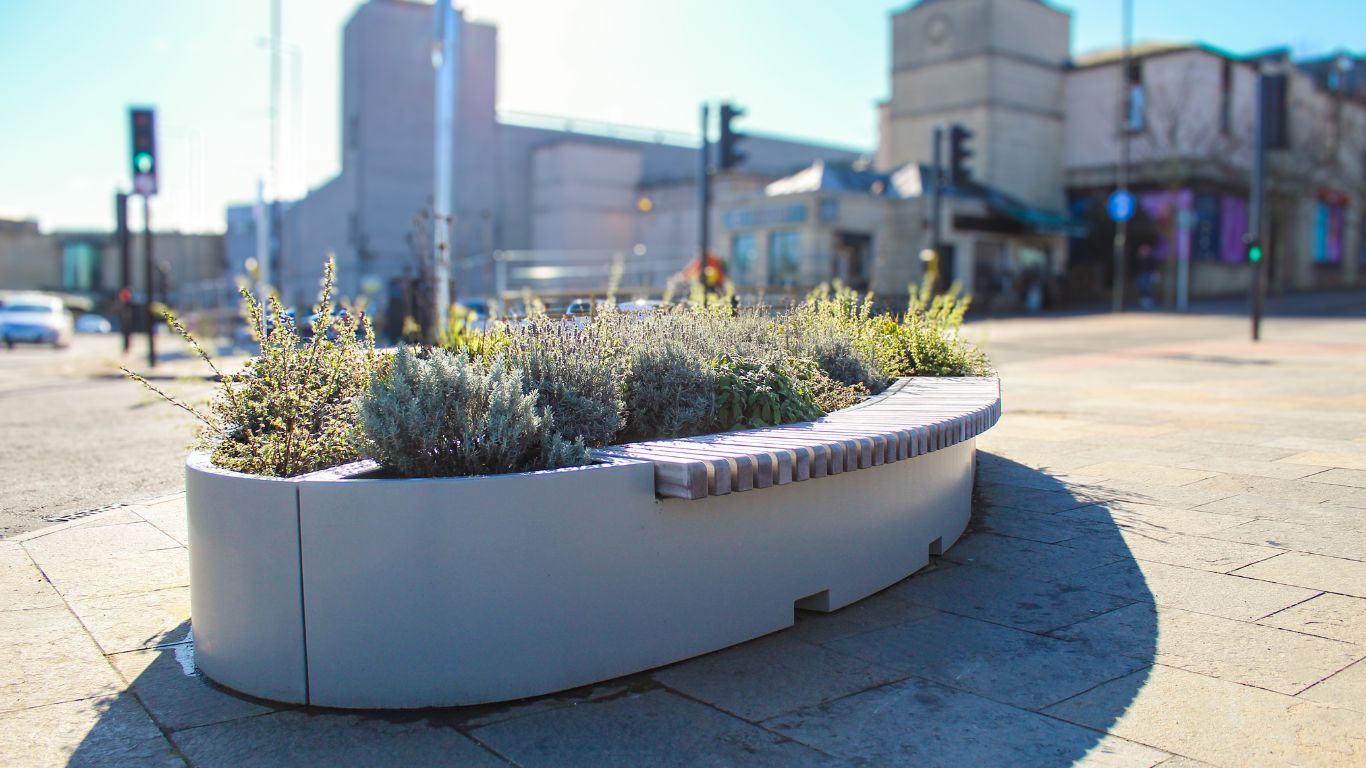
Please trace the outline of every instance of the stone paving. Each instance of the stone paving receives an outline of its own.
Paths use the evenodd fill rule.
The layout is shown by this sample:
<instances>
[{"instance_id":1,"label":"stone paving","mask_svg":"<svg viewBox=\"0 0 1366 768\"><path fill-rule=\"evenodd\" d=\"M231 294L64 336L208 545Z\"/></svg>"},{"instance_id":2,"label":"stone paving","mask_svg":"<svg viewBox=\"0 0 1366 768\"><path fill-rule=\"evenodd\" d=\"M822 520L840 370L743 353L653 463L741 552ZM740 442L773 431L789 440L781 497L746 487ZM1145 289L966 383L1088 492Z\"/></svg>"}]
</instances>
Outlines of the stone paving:
<instances>
[{"instance_id":1,"label":"stone paving","mask_svg":"<svg viewBox=\"0 0 1366 768\"><path fill-rule=\"evenodd\" d=\"M794 628L735 648L588 689L502 706L386 713L283 707L234 695L196 675L190 633L183 499L179 496L128 506L0 542L0 765L235 766L328 765L700 765L1129 766L1366 765L1366 387L1366 320L1287 321L1256 347L1217 323L1201 338L1011 358L1012 325L989 329L986 342L1000 348L1007 415L979 444L978 500L973 532L923 572L834 615L799 613ZM1139 324L1200 323L1200 319L1142 317L1066 319L1098 336Z\"/></svg>"}]
</instances>

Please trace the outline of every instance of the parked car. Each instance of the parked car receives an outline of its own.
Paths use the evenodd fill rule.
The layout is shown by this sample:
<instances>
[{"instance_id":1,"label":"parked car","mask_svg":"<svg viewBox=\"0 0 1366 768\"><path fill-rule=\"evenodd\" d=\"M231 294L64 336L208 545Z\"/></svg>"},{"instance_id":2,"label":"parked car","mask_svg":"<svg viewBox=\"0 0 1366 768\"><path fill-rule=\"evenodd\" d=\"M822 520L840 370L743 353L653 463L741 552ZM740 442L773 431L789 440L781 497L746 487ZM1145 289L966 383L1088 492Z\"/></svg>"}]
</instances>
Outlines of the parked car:
<instances>
[{"instance_id":1,"label":"parked car","mask_svg":"<svg viewBox=\"0 0 1366 768\"><path fill-rule=\"evenodd\" d=\"M101 315L92 313L86 313L75 319L74 329L78 333L99 334L110 333L114 330L110 320Z\"/></svg>"},{"instance_id":2,"label":"parked car","mask_svg":"<svg viewBox=\"0 0 1366 768\"><path fill-rule=\"evenodd\" d=\"M49 344L56 348L68 346L74 334L74 326L72 317L59 298L40 294L8 296L0 307L0 337L7 348L13 348L16 343L28 343Z\"/></svg>"}]
</instances>

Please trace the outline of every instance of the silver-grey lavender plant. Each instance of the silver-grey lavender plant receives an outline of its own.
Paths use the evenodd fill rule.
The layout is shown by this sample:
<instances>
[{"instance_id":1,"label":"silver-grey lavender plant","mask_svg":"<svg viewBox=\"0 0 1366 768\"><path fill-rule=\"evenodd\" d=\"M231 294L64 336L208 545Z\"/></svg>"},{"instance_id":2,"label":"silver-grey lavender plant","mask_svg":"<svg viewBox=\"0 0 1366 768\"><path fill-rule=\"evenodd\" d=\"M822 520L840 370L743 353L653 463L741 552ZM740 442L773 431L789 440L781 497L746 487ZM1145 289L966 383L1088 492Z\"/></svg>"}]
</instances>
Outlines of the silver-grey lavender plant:
<instances>
[{"instance_id":1,"label":"silver-grey lavender plant","mask_svg":"<svg viewBox=\"0 0 1366 768\"><path fill-rule=\"evenodd\" d=\"M496 360L491 364L437 349L422 359L409 347L399 348L388 376L374 381L359 403L359 419L367 454L389 470L404 477L431 477L500 474L588 464L592 460L583 439L567 440L556 430L551 412L537 405L537 391L528 387L521 372Z\"/></svg>"}]
</instances>

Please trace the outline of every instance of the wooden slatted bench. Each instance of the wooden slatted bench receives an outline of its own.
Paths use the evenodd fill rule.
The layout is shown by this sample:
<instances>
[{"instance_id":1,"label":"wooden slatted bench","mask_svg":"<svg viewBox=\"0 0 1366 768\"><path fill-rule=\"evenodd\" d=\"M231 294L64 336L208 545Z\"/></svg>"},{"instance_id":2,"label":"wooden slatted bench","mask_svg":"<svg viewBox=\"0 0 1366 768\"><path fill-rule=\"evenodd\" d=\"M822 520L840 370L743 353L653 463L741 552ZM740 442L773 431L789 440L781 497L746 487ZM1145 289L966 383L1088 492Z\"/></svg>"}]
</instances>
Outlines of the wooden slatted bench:
<instances>
[{"instance_id":1,"label":"wooden slatted bench","mask_svg":"<svg viewBox=\"0 0 1366 768\"><path fill-rule=\"evenodd\" d=\"M655 465L656 495L670 498L697 499L759 489L875 467L929 453L976 437L994 425L1002 413L999 380L994 377L920 377L898 379L887 390L857 405L831 413L814 421L728 433L618 445L594 450L595 457L647 461Z\"/></svg>"}]
</instances>

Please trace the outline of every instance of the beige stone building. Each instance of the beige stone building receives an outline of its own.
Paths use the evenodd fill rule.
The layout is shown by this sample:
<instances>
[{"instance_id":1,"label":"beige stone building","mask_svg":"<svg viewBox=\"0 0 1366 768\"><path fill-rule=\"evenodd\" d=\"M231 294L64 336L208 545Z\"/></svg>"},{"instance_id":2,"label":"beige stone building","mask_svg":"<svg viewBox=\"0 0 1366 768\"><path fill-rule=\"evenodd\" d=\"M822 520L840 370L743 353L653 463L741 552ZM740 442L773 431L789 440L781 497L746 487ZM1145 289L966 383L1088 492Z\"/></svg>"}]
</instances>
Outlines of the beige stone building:
<instances>
[{"instance_id":1,"label":"beige stone building","mask_svg":"<svg viewBox=\"0 0 1366 768\"><path fill-rule=\"evenodd\" d=\"M933 135L957 124L971 131L971 179L948 184L938 239L939 272L975 294L979 307L1032 309L1052 303L1107 298L1112 285L1114 228L1104 203L1116 188L1124 142L1130 153L1129 186L1138 200L1125 258L1128 298L1175 304L1179 298L1245 293L1252 277L1244 249L1252 159L1254 95L1260 67L1287 73L1288 146L1270 151L1267 250L1272 291L1360 285L1366 254L1362 215L1366 186L1366 61L1346 56L1294 63L1282 52L1242 57L1199 44L1136 46L1127 68L1118 51L1072 57L1069 14L1038 0L922 0L891 16L890 99L879 106L880 141L871 166L818 163L753 195L726 200L720 249L757 287L792 291L837 276L893 299L923 273L918 254L936 243L931 226Z\"/></svg>"}]
</instances>

